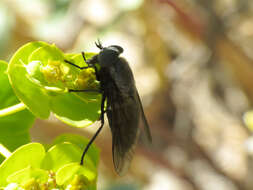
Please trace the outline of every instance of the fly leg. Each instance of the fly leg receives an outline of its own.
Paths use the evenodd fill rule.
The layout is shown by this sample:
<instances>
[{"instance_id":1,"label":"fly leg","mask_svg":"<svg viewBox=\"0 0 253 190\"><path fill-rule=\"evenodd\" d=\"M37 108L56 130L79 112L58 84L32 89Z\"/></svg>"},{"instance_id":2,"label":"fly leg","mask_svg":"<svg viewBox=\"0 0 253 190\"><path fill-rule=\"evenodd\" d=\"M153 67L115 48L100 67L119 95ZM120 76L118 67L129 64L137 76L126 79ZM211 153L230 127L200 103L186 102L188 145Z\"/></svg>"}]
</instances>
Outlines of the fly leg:
<instances>
[{"instance_id":1,"label":"fly leg","mask_svg":"<svg viewBox=\"0 0 253 190\"><path fill-rule=\"evenodd\" d=\"M98 135L102 129L104 125L104 121L105 107L104 109L105 105L105 100L106 98L103 92L102 96L101 109L100 121L101 119L101 125L94 135L89 142L85 148L81 157L80 165L83 165L84 157L88 150L91 145Z\"/></svg>"},{"instance_id":2,"label":"fly leg","mask_svg":"<svg viewBox=\"0 0 253 190\"><path fill-rule=\"evenodd\" d=\"M93 68L95 69L95 72L97 70L94 64L97 63L97 57L96 55L91 58L92 59L86 60L85 55L84 51L83 53L82 51L82 56L84 60L88 65L89 66L80 67L80 66L73 63L72 62L65 59L64 58L64 62L69 64L82 70L84 69Z\"/></svg>"},{"instance_id":3,"label":"fly leg","mask_svg":"<svg viewBox=\"0 0 253 190\"><path fill-rule=\"evenodd\" d=\"M80 66L73 63L67 60L65 60L63 61L69 64L82 70L83 69L94 68L96 77L98 81L100 81L99 79L98 70L96 66L94 65L98 62L98 58L97 55L94 56L90 59L86 60L85 55L84 51L83 53L82 51L82 56L84 60L88 65L89 66L80 67Z\"/></svg>"},{"instance_id":4,"label":"fly leg","mask_svg":"<svg viewBox=\"0 0 253 190\"><path fill-rule=\"evenodd\" d=\"M96 68L95 64L98 63L98 56L96 55L91 58L92 59L86 60L85 55L85 54L83 51L82 54L84 60L88 65L89 66L94 68L96 77L96 78L99 82L100 80L97 67Z\"/></svg>"},{"instance_id":5,"label":"fly leg","mask_svg":"<svg viewBox=\"0 0 253 190\"><path fill-rule=\"evenodd\" d=\"M70 61L66 60L64 60L64 62L69 64L75 67L80 69L81 70L90 68L94 67L92 65L88 63L88 66L80 67L80 66L75 64ZM86 60L84 52L82 52L82 56L85 62L87 62L87 60Z\"/></svg>"},{"instance_id":6,"label":"fly leg","mask_svg":"<svg viewBox=\"0 0 253 190\"><path fill-rule=\"evenodd\" d=\"M94 68L95 72L95 73L97 80L99 80L98 73L98 71L95 65L95 64L97 61L97 56L93 56L91 59L87 60L86 61L85 54L86 53L82 52L82 56L84 60L88 65L89 66L80 67L80 66L75 64L70 61L66 60L64 60L64 62L69 64L81 70L90 68ZM92 89L77 90L73 89L70 89L67 91L72 92L92 92L101 93L101 91L100 90Z\"/></svg>"},{"instance_id":7,"label":"fly leg","mask_svg":"<svg viewBox=\"0 0 253 190\"><path fill-rule=\"evenodd\" d=\"M67 60L64 60L64 62L69 64L82 70L83 69L91 68L91 66L87 65L89 66L81 67Z\"/></svg>"},{"instance_id":8,"label":"fly leg","mask_svg":"<svg viewBox=\"0 0 253 190\"><path fill-rule=\"evenodd\" d=\"M93 89L88 89L78 90L72 89L68 89L68 92L88 92L101 93L101 90Z\"/></svg>"},{"instance_id":9,"label":"fly leg","mask_svg":"<svg viewBox=\"0 0 253 190\"><path fill-rule=\"evenodd\" d=\"M84 159L84 157L87 152L89 148L92 144L93 142L96 138L102 129L104 125L105 104L105 100L106 98L104 93L102 93L101 110L100 121L101 119L101 125L89 142L85 148L81 157L80 165L83 165ZM95 74L98 81L99 79L99 77L97 68L95 65L98 61L97 55L93 56L91 59L87 60L86 60L84 51L83 53L82 51L82 56L84 60L88 65L89 66L81 67L67 60L65 60L63 61L71 65L80 69L94 68L95 72ZM69 89L69 92L94 92L101 93L101 90L92 89L88 89L80 90Z\"/></svg>"}]
</instances>

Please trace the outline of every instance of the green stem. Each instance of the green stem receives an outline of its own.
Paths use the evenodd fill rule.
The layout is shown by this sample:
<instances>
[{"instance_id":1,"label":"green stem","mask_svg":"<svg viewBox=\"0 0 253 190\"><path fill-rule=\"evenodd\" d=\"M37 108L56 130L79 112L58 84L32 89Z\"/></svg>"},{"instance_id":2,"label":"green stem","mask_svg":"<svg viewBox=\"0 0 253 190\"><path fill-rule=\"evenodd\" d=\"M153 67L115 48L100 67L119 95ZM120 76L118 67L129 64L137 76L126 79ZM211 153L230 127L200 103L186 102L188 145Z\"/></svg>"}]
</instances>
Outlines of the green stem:
<instances>
[{"instance_id":1,"label":"green stem","mask_svg":"<svg viewBox=\"0 0 253 190\"><path fill-rule=\"evenodd\" d=\"M13 106L0 110L0 117L2 117L10 115L23 110L27 108L26 107L23 103L18 103L20 104L17 104Z\"/></svg>"},{"instance_id":2,"label":"green stem","mask_svg":"<svg viewBox=\"0 0 253 190\"><path fill-rule=\"evenodd\" d=\"M6 147L1 144L0 145L0 154L4 156L6 158L8 158L11 154L11 153Z\"/></svg>"}]
</instances>

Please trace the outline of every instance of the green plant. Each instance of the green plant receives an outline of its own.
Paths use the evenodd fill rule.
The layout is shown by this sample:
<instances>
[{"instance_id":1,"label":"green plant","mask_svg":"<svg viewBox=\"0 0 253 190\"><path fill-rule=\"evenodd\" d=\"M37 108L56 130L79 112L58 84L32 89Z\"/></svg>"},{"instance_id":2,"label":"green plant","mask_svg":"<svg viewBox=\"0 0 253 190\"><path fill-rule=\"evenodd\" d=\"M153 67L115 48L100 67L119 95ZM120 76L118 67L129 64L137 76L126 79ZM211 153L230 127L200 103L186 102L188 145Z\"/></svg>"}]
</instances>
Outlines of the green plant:
<instances>
[{"instance_id":1,"label":"green plant","mask_svg":"<svg viewBox=\"0 0 253 190\"><path fill-rule=\"evenodd\" d=\"M65 54L54 45L50 45L44 42L31 42L20 48L12 57L9 63L0 60L0 99L0 154L3 154L0 158L1 163L0 168L0 188L15 189L96 189L97 167L99 155L98 150L95 146L92 146L85 158L85 163L82 167L79 163L82 151L88 142L88 140L76 135L64 135L57 138L47 152L40 143L30 143L29 133L29 129L32 125L36 117L44 119L48 118L51 112L61 121L75 127L83 127L91 124L98 120L100 113L100 106L101 96L97 93L69 93L68 89L97 89L99 85L94 73L94 69L88 69L80 70L63 61L66 59L80 66L86 65L81 54ZM86 53L85 56L88 60L95 53Z\"/></svg>"}]
</instances>

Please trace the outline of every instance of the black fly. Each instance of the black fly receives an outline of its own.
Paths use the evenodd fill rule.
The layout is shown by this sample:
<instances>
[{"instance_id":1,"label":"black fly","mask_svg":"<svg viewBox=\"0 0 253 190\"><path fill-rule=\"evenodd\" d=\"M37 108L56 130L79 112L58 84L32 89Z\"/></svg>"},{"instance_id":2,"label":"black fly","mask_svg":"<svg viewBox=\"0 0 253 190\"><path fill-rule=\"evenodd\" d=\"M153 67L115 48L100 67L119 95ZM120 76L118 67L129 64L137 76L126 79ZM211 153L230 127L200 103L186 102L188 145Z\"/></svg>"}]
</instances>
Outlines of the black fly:
<instances>
[{"instance_id":1,"label":"black fly","mask_svg":"<svg viewBox=\"0 0 253 190\"><path fill-rule=\"evenodd\" d=\"M141 118L144 128L144 134L150 143L152 140L148 124L146 119L138 92L135 85L133 74L126 60L119 56L123 51L122 47L116 45L112 45L104 48L99 40L96 46L100 49L99 53L88 60L86 60L83 51L82 55L88 66L86 67L80 67L66 60L64 61L80 69L84 69L94 67L97 80L100 81L100 89L99 91L102 95L101 110L101 114L100 118L101 122L101 126L89 142L84 151L81 160L81 166L83 163L84 156L104 125L104 115L106 112L112 134L112 149L114 166L116 171L119 175L123 175L128 169L133 156L133 150L137 141L140 131L139 124ZM87 92L91 90L68 90L72 92ZM100 69L98 70L94 64L100 64ZM105 101L107 101L107 105L105 109Z\"/></svg>"}]
</instances>

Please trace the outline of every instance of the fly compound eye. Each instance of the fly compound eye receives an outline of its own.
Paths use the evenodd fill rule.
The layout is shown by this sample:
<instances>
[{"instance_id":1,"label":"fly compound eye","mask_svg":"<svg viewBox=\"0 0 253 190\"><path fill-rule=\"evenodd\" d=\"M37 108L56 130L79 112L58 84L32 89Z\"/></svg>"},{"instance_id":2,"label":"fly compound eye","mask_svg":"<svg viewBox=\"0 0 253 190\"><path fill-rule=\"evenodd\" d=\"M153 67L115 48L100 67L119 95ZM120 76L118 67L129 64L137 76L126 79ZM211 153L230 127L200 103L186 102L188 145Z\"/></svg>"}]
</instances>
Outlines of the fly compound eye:
<instances>
[{"instance_id":1,"label":"fly compound eye","mask_svg":"<svg viewBox=\"0 0 253 190\"><path fill-rule=\"evenodd\" d=\"M118 54L124 53L122 52L124 51L122 47L117 45L113 45L108 47L113 50L118 52Z\"/></svg>"}]
</instances>

